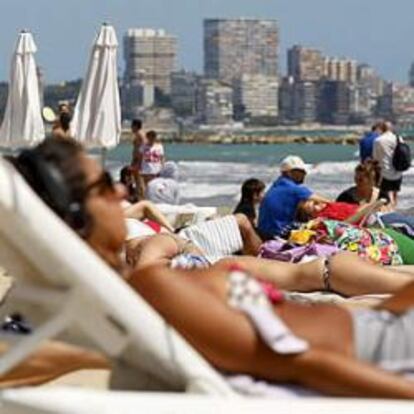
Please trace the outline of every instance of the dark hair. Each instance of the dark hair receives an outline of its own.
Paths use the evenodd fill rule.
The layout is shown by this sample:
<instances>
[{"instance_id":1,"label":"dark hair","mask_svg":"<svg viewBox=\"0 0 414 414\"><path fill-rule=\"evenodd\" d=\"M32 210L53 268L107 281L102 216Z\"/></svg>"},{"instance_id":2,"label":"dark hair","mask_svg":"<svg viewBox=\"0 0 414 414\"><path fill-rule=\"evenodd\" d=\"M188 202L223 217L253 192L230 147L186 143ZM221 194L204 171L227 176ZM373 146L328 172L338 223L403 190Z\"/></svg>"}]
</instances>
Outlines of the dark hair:
<instances>
[{"instance_id":1,"label":"dark hair","mask_svg":"<svg viewBox=\"0 0 414 414\"><path fill-rule=\"evenodd\" d=\"M129 165L125 166L120 170L120 182L125 185L126 183L127 185L127 179L132 176L132 169Z\"/></svg>"},{"instance_id":2,"label":"dark hair","mask_svg":"<svg viewBox=\"0 0 414 414\"><path fill-rule=\"evenodd\" d=\"M383 133L387 132L387 131L391 130L391 126L390 122L386 121L382 121L378 123L378 129Z\"/></svg>"},{"instance_id":3,"label":"dark hair","mask_svg":"<svg viewBox=\"0 0 414 414\"><path fill-rule=\"evenodd\" d=\"M139 119L133 119L131 123L131 128L134 129L140 130L142 127L142 121Z\"/></svg>"},{"instance_id":4,"label":"dark hair","mask_svg":"<svg viewBox=\"0 0 414 414\"><path fill-rule=\"evenodd\" d=\"M377 122L374 124L373 125L371 129L372 132L374 132L379 129L382 129L382 122Z\"/></svg>"},{"instance_id":5,"label":"dark hair","mask_svg":"<svg viewBox=\"0 0 414 414\"><path fill-rule=\"evenodd\" d=\"M136 203L139 199L138 189L136 183L135 178L133 174L133 170L130 165L129 167L128 165L122 168L120 172L120 181L125 187L127 191L127 200L132 203ZM128 181L128 178L130 178L133 180Z\"/></svg>"},{"instance_id":6,"label":"dark hair","mask_svg":"<svg viewBox=\"0 0 414 414\"><path fill-rule=\"evenodd\" d=\"M59 123L61 127L65 132L69 130L70 129L71 115L71 114L66 112L62 112L59 117Z\"/></svg>"},{"instance_id":7,"label":"dark hair","mask_svg":"<svg viewBox=\"0 0 414 414\"><path fill-rule=\"evenodd\" d=\"M152 130L148 131L146 135L147 137L147 138L156 140L157 139L157 135L156 131Z\"/></svg>"},{"instance_id":8,"label":"dark hair","mask_svg":"<svg viewBox=\"0 0 414 414\"><path fill-rule=\"evenodd\" d=\"M255 178L247 179L242 185L241 192L241 198L239 202L233 212L233 214L243 213L251 222L255 227L256 215L256 211L254 203L254 196L260 193L265 188L265 184L261 181Z\"/></svg>"},{"instance_id":9,"label":"dark hair","mask_svg":"<svg viewBox=\"0 0 414 414\"><path fill-rule=\"evenodd\" d=\"M24 150L16 157L10 160L32 188L52 210L83 237L88 235L91 220L84 208L87 192L86 176L79 160L84 148L77 142L70 138L63 140L55 138L48 138L33 149Z\"/></svg>"},{"instance_id":10,"label":"dark hair","mask_svg":"<svg viewBox=\"0 0 414 414\"><path fill-rule=\"evenodd\" d=\"M253 201L254 196L258 194L264 190L265 188L265 184L260 180L255 178L251 178L243 182L241 189L241 202L247 202L252 203Z\"/></svg>"},{"instance_id":11,"label":"dark hair","mask_svg":"<svg viewBox=\"0 0 414 414\"><path fill-rule=\"evenodd\" d=\"M377 160L367 159L369 160L366 160L362 163L358 164L356 168L355 169L355 173L359 173L364 175L368 177L374 184L376 186L378 186L380 182L381 174L381 168Z\"/></svg>"},{"instance_id":12,"label":"dark hair","mask_svg":"<svg viewBox=\"0 0 414 414\"><path fill-rule=\"evenodd\" d=\"M305 204L307 200L303 201L301 201L298 203L296 208L294 220L297 222L301 223L305 223L311 220L312 218L312 216L305 210L304 205Z\"/></svg>"}]
</instances>

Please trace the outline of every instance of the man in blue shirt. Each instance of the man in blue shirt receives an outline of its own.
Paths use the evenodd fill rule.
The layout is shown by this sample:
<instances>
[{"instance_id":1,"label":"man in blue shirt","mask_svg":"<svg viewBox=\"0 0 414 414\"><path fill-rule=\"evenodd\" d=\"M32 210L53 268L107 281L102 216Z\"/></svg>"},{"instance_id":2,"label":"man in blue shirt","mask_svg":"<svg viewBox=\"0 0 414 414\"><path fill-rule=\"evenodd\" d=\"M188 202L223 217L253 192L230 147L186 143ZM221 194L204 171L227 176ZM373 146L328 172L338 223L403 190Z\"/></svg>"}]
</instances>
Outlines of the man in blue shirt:
<instances>
[{"instance_id":1,"label":"man in blue shirt","mask_svg":"<svg viewBox=\"0 0 414 414\"><path fill-rule=\"evenodd\" d=\"M382 132L380 128L380 123L376 123L372 128L371 131L366 133L359 143L359 147L360 159L362 163L367 159L373 157L373 148L375 140L380 136Z\"/></svg>"},{"instance_id":2,"label":"man in blue shirt","mask_svg":"<svg viewBox=\"0 0 414 414\"><path fill-rule=\"evenodd\" d=\"M303 184L307 171L307 167L301 158L296 156L291 155L282 160L280 167L281 175L271 186L265 195L260 207L258 229L262 238L267 239L271 238L276 235L280 235L286 227L294 223L297 207L300 202L311 199L322 202L329 202L331 201L315 194Z\"/></svg>"}]
</instances>

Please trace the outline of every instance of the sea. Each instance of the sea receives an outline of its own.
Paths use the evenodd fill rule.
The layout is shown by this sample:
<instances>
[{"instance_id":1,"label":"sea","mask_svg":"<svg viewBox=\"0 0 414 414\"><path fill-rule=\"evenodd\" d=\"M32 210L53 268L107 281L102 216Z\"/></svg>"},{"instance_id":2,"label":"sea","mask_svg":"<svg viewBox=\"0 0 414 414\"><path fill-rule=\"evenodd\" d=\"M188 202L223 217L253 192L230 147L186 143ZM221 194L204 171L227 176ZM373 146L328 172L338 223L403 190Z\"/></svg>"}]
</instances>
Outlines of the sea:
<instances>
[{"instance_id":1,"label":"sea","mask_svg":"<svg viewBox=\"0 0 414 414\"><path fill-rule=\"evenodd\" d=\"M283 158L288 155L297 155L303 158L308 165L310 171L306 179L306 183L313 191L334 200L340 192L353 184L353 177L354 169L358 162L356 146L336 144L306 144L302 143L290 144L195 144L173 143L164 145L167 159L178 162L180 174L180 190L182 203L194 203L201 206L220 206L233 207L237 202L240 196L240 187L244 180L255 177L270 185L278 176L278 165ZM123 143L108 153L106 165L114 174L118 175L120 168L130 162L132 148L129 143ZM400 209L409 209L414 207L414 166L404 174L404 180L399 205Z\"/></svg>"}]
</instances>

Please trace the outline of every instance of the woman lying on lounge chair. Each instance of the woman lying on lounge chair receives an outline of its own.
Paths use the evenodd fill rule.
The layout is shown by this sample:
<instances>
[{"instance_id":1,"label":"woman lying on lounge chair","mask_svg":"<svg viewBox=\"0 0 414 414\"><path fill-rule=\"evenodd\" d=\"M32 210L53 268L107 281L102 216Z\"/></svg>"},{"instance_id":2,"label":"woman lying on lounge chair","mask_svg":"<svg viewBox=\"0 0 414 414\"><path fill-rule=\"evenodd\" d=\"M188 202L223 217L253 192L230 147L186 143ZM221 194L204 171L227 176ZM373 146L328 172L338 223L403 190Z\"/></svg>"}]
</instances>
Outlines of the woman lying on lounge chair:
<instances>
[{"instance_id":1,"label":"woman lying on lounge chair","mask_svg":"<svg viewBox=\"0 0 414 414\"><path fill-rule=\"evenodd\" d=\"M135 289L209 361L223 371L246 373L269 381L297 383L331 395L400 398L414 398L414 382L374 366L383 364L387 368L403 368L406 361L414 358L414 312L409 312L414 303L414 285L410 284L381 305L378 310L360 310L351 312L337 306L329 305L306 306L289 302L274 286L253 277L245 271L248 266L242 262L239 266L230 268L226 263L208 269L185 271L155 265L125 274L127 281ZM14 163L46 203L98 252L107 263L121 272L126 272L119 256L126 234L120 201L124 193L123 188L112 183L108 176L94 160L87 158L77 143L69 141L46 141L34 150L23 152ZM295 265L280 266L279 270L287 278L305 271L318 273L323 282L336 290L335 275L358 275L377 288L377 275L397 278L399 275L369 266L349 255L337 254L324 266L318 261L302 267L300 272Z\"/></svg>"},{"instance_id":2,"label":"woman lying on lounge chair","mask_svg":"<svg viewBox=\"0 0 414 414\"><path fill-rule=\"evenodd\" d=\"M297 208L296 215L296 219L300 222L306 222L312 219L321 218L349 222L347 223L359 224L367 219L369 215L378 211L383 206L384 202L379 200L372 202L368 204L360 205L344 202L336 202L324 203L312 200L305 200L307 201L300 202Z\"/></svg>"}]
</instances>

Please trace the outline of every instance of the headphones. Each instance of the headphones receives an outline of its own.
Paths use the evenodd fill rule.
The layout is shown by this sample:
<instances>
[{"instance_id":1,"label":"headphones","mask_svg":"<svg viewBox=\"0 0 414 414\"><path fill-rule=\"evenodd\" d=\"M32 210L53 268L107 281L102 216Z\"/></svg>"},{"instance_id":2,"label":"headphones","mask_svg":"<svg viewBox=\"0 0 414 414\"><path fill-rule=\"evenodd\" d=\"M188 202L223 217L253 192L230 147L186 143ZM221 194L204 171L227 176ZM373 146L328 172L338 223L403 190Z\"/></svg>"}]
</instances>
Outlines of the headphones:
<instances>
[{"instance_id":1,"label":"headphones","mask_svg":"<svg viewBox=\"0 0 414 414\"><path fill-rule=\"evenodd\" d=\"M86 237L89 227L90 221L89 216L84 208L83 203L73 200L72 194L67 182L58 168L49 161L40 153L35 149L26 149L21 152L17 159L18 167L22 169L26 174L24 175L26 179L40 196L56 213L60 217L72 227L77 232L83 237Z\"/></svg>"}]
</instances>

